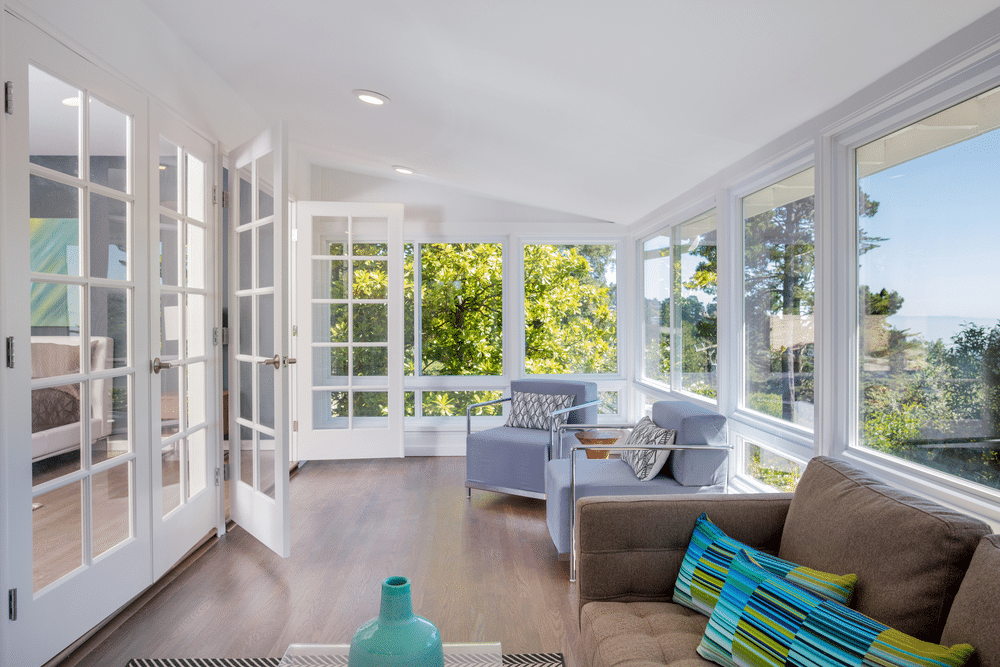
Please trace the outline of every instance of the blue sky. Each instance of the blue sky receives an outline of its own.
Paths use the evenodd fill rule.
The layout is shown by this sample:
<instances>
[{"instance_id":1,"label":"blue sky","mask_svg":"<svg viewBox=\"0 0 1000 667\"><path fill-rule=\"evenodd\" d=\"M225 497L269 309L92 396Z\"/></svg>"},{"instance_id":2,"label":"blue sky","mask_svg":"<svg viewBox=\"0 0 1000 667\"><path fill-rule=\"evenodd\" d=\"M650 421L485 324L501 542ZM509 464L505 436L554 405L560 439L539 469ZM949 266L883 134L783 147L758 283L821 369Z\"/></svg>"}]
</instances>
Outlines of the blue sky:
<instances>
[{"instance_id":1,"label":"blue sky","mask_svg":"<svg viewBox=\"0 0 1000 667\"><path fill-rule=\"evenodd\" d=\"M999 129L866 177L860 187L881 205L875 217L861 219L861 227L870 235L889 239L862 257L858 283L869 285L873 292L885 288L896 291L905 299L902 309L889 322L932 340L939 337L948 340L964 321L993 325L1000 316L1000 144Z\"/></svg>"}]
</instances>

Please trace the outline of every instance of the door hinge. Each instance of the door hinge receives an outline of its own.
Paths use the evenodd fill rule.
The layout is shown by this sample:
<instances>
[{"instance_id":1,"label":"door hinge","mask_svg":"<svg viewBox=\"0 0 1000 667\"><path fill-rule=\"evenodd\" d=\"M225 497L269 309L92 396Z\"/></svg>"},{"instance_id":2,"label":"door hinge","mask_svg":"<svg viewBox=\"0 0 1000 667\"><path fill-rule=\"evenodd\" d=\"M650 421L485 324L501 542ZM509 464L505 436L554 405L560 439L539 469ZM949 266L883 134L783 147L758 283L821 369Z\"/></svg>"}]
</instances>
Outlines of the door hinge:
<instances>
[{"instance_id":1,"label":"door hinge","mask_svg":"<svg viewBox=\"0 0 1000 667\"><path fill-rule=\"evenodd\" d=\"M230 463L223 463L223 480L226 481L230 480Z\"/></svg>"},{"instance_id":2,"label":"door hinge","mask_svg":"<svg viewBox=\"0 0 1000 667\"><path fill-rule=\"evenodd\" d=\"M221 329L221 340L223 345L229 345L229 330L226 326Z\"/></svg>"},{"instance_id":3,"label":"door hinge","mask_svg":"<svg viewBox=\"0 0 1000 667\"><path fill-rule=\"evenodd\" d=\"M10 336L6 338L6 366L9 368L15 368L15 355L14 336Z\"/></svg>"},{"instance_id":4,"label":"door hinge","mask_svg":"<svg viewBox=\"0 0 1000 667\"><path fill-rule=\"evenodd\" d=\"M213 346L218 346L219 344L219 327L215 327L213 330Z\"/></svg>"},{"instance_id":5,"label":"door hinge","mask_svg":"<svg viewBox=\"0 0 1000 667\"><path fill-rule=\"evenodd\" d=\"M292 328L292 335L293 337L297 336L298 332L298 328L297 325L293 325Z\"/></svg>"},{"instance_id":6,"label":"door hinge","mask_svg":"<svg viewBox=\"0 0 1000 667\"><path fill-rule=\"evenodd\" d=\"M229 192L224 190L222 193L222 208L227 209L230 207L229 202Z\"/></svg>"},{"instance_id":7,"label":"door hinge","mask_svg":"<svg viewBox=\"0 0 1000 667\"><path fill-rule=\"evenodd\" d=\"M292 239L293 242L297 242L297 228L293 228L291 231L291 235Z\"/></svg>"},{"instance_id":8,"label":"door hinge","mask_svg":"<svg viewBox=\"0 0 1000 667\"><path fill-rule=\"evenodd\" d=\"M9 589L8 596L9 616L9 620L13 621L17 621L17 588Z\"/></svg>"},{"instance_id":9,"label":"door hinge","mask_svg":"<svg viewBox=\"0 0 1000 667\"><path fill-rule=\"evenodd\" d=\"M218 186L213 186L212 197L212 204L214 205L218 203Z\"/></svg>"},{"instance_id":10,"label":"door hinge","mask_svg":"<svg viewBox=\"0 0 1000 667\"><path fill-rule=\"evenodd\" d=\"M8 80L5 84L5 113L9 115L13 115L13 82Z\"/></svg>"},{"instance_id":11,"label":"door hinge","mask_svg":"<svg viewBox=\"0 0 1000 667\"><path fill-rule=\"evenodd\" d=\"M298 421L296 420L294 421L293 422L293 429L292 427L293 432L297 432L298 430Z\"/></svg>"},{"instance_id":12,"label":"door hinge","mask_svg":"<svg viewBox=\"0 0 1000 667\"><path fill-rule=\"evenodd\" d=\"M221 486L221 469L217 467L215 470L215 486Z\"/></svg>"}]
</instances>

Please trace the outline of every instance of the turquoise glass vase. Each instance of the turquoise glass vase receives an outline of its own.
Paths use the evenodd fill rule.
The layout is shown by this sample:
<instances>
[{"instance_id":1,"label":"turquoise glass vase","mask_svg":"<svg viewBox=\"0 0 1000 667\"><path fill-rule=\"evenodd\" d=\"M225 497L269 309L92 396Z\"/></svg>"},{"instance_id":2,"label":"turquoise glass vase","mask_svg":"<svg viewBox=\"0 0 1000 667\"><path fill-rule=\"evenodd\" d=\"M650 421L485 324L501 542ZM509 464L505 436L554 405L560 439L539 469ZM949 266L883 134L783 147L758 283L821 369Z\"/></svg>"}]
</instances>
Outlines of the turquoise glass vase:
<instances>
[{"instance_id":1,"label":"turquoise glass vase","mask_svg":"<svg viewBox=\"0 0 1000 667\"><path fill-rule=\"evenodd\" d=\"M379 616L362 625L355 633L350 645L348 661L349 667L443 667L443 649L440 634L435 625L428 620L413 613L410 582L408 578L400 576L392 576L383 581L381 588L381 603Z\"/></svg>"}]
</instances>

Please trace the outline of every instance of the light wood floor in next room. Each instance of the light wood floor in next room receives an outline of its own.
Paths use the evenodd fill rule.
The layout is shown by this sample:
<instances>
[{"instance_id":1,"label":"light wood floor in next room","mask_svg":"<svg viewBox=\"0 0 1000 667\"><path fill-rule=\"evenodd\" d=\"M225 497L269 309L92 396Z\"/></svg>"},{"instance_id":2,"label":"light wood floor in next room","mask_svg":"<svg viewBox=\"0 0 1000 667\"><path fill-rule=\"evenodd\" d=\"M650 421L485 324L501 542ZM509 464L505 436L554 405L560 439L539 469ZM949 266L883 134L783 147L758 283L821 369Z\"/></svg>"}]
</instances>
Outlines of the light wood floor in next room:
<instances>
[{"instance_id":1,"label":"light wood floor in next room","mask_svg":"<svg viewBox=\"0 0 1000 667\"><path fill-rule=\"evenodd\" d=\"M290 643L348 643L357 627L378 614L380 584L390 574L410 577L415 611L435 622L445 642L501 641L504 653L563 652L568 667L574 667L578 628L576 585L568 582L568 562L559 561L546 527L544 502L474 490L469 502L464 485L465 459L457 457L308 462L291 481L291 558L280 559L237 526L124 623L106 635L82 660L71 655L62 665L77 667L122 667L132 657L280 657Z\"/></svg>"}]
</instances>

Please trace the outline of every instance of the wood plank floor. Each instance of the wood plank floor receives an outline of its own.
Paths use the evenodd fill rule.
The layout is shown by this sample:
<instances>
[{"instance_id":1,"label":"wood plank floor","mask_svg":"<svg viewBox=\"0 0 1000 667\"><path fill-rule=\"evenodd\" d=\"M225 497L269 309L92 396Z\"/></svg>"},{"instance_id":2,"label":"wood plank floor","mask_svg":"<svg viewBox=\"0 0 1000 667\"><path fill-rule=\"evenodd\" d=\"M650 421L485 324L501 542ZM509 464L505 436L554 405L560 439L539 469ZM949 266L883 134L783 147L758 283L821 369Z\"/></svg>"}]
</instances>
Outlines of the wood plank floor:
<instances>
[{"instance_id":1,"label":"wood plank floor","mask_svg":"<svg viewBox=\"0 0 1000 667\"><path fill-rule=\"evenodd\" d=\"M563 652L568 667L574 667L578 631L576 586L568 581L568 562L558 560L545 524L544 501L474 491L469 501L464 486L465 460L461 456L351 461L311 462L303 466L291 482L292 556L281 560L237 526L81 660L70 657L63 664L78 667L122 667L132 657L280 657L290 643L348 643L357 627L378 614L380 581L393 574L411 578L415 612L435 622L445 642L501 641L504 653Z\"/></svg>"}]
</instances>

